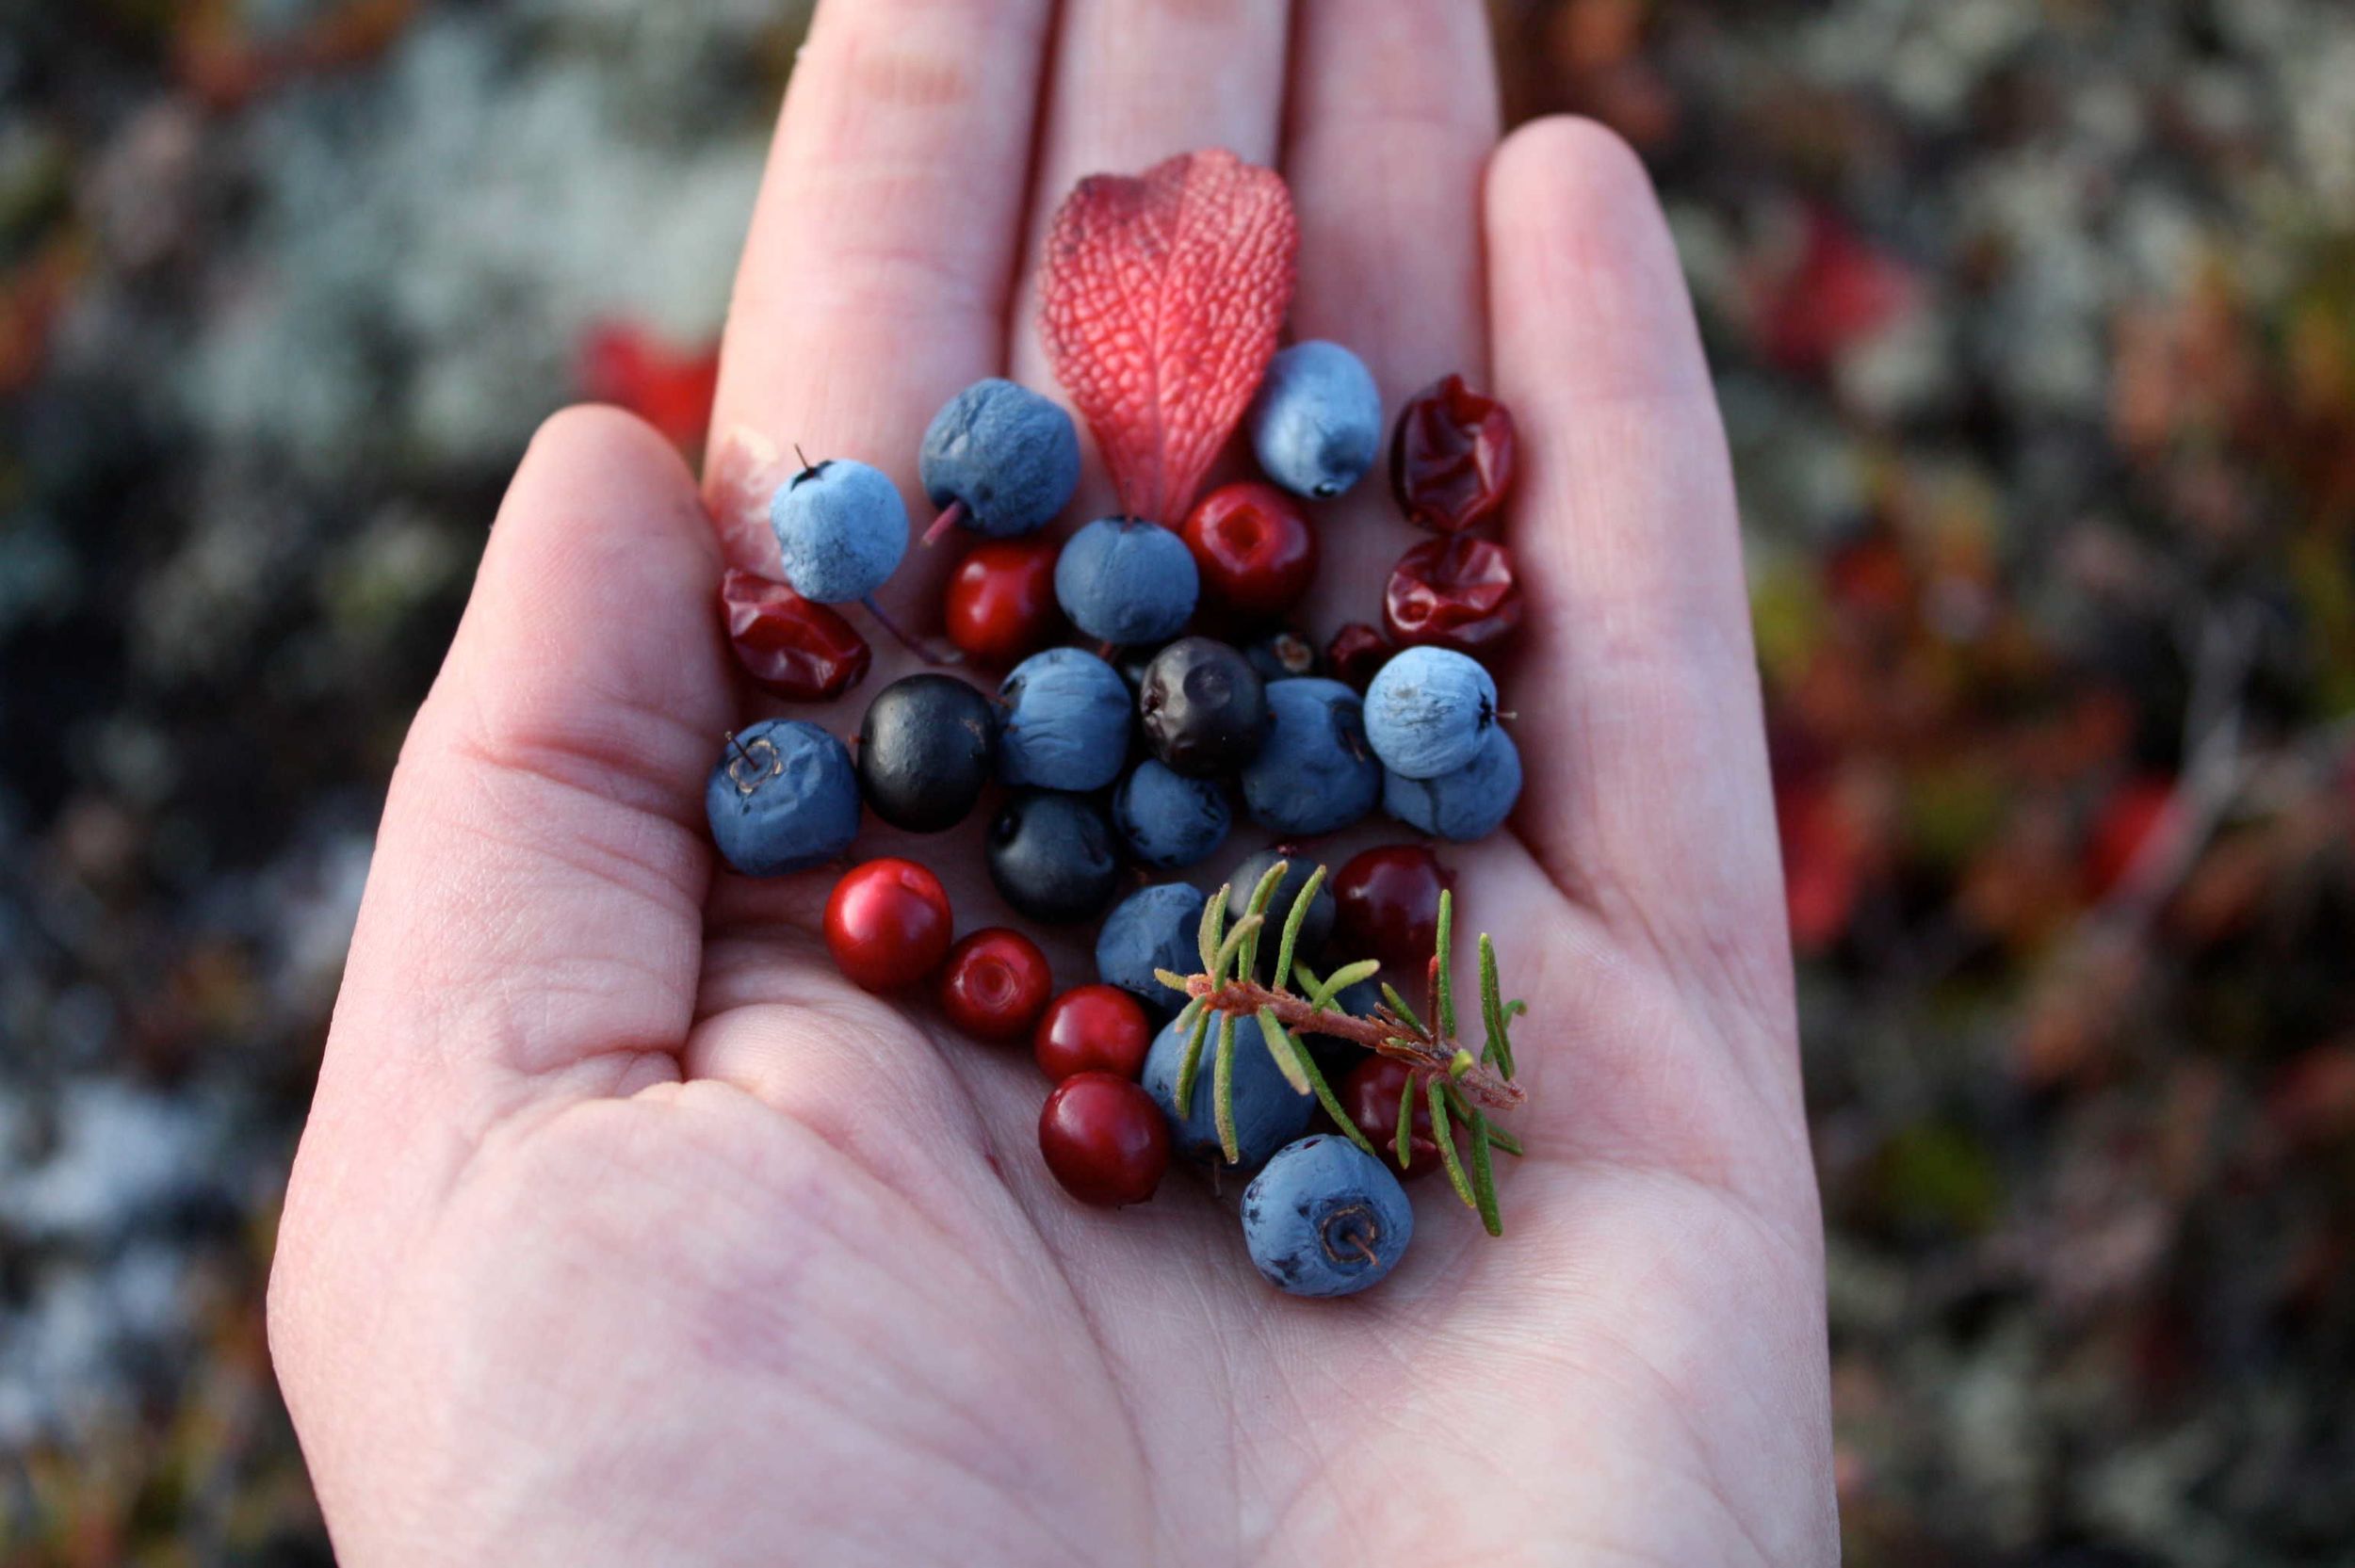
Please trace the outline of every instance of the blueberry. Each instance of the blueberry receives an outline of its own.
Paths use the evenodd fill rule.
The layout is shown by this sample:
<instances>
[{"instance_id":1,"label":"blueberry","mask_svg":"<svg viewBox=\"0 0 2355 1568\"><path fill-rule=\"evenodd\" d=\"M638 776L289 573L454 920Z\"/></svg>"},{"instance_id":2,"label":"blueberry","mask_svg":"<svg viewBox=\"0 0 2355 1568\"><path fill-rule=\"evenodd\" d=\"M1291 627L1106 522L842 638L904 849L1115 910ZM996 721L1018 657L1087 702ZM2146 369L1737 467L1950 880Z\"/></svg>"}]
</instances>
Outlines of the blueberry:
<instances>
[{"instance_id":1,"label":"blueberry","mask_svg":"<svg viewBox=\"0 0 2355 1568\"><path fill-rule=\"evenodd\" d=\"M1294 632L1281 631L1252 642L1243 651L1247 659L1265 683L1317 674L1319 657L1316 647Z\"/></svg>"},{"instance_id":2,"label":"blueberry","mask_svg":"<svg viewBox=\"0 0 2355 1568\"><path fill-rule=\"evenodd\" d=\"M1185 778L1156 760L1148 758L1139 763L1113 793L1113 820L1132 855L1146 865L1169 870L1195 864L1214 852L1225 840L1231 823L1231 811L1222 788L1211 781Z\"/></svg>"},{"instance_id":3,"label":"blueberry","mask_svg":"<svg viewBox=\"0 0 2355 1568\"><path fill-rule=\"evenodd\" d=\"M1273 480L1296 493L1326 499L1346 492L1369 470L1378 453L1382 433L1381 397L1371 372L1354 353L1338 344L1315 339L1290 347L1274 357L1248 416L1248 429L1260 466Z\"/></svg>"},{"instance_id":4,"label":"blueberry","mask_svg":"<svg viewBox=\"0 0 2355 1568\"><path fill-rule=\"evenodd\" d=\"M1163 765L1188 777L1210 777L1232 773L1257 754L1272 721L1266 703L1265 685L1241 652L1209 638L1189 637L1168 644L1148 663L1137 704L1148 746Z\"/></svg>"},{"instance_id":5,"label":"blueberry","mask_svg":"<svg viewBox=\"0 0 2355 1568\"><path fill-rule=\"evenodd\" d=\"M910 832L937 832L961 822L977 803L991 776L996 711L986 697L965 683L944 674L927 672L907 676L885 687L871 700L861 725L856 759L859 778L868 805L885 821Z\"/></svg>"},{"instance_id":6,"label":"blueberry","mask_svg":"<svg viewBox=\"0 0 2355 1568\"><path fill-rule=\"evenodd\" d=\"M706 786L706 811L714 841L725 861L741 875L766 877L804 869L832 859L851 848L859 825L859 790L851 760L842 744L820 727L804 720L771 719L739 731L724 747Z\"/></svg>"},{"instance_id":7,"label":"blueberry","mask_svg":"<svg viewBox=\"0 0 2355 1568\"><path fill-rule=\"evenodd\" d=\"M1262 974L1270 973L1280 945L1279 936L1313 868L1297 859L1272 849L1253 854L1234 869L1229 878L1228 926L1244 916L1257 884L1279 860L1288 861L1290 865L1265 911L1265 935L1259 945L1259 969ZM1311 955L1321 950L1331 932L1338 906L1329 886L1321 885L1303 920L1296 951Z\"/></svg>"},{"instance_id":8,"label":"blueberry","mask_svg":"<svg viewBox=\"0 0 2355 1568\"><path fill-rule=\"evenodd\" d=\"M1105 787L1117 778L1126 760L1130 723L1129 690L1111 666L1085 651L1060 647L1037 654L1016 665L1000 686L999 696L1006 709L1000 731L999 752L1001 776L1007 784L1069 791L1087 791Z\"/></svg>"},{"instance_id":9,"label":"blueberry","mask_svg":"<svg viewBox=\"0 0 2355 1568\"><path fill-rule=\"evenodd\" d=\"M1036 789L1012 797L992 824L984 849L991 880L1009 905L1029 918L1052 925L1092 919L1112 897L1119 879L1119 865L1113 832L1098 806L1084 797Z\"/></svg>"},{"instance_id":10,"label":"blueberry","mask_svg":"<svg viewBox=\"0 0 2355 1568\"><path fill-rule=\"evenodd\" d=\"M1465 842L1482 839L1501 827L1511 813L1521 787L1522 772L1517 748L1502 727L1492 727L1468 767L1438 779L1419 782L1391 772L1385 777L1384 807L1391 816L1412 827L1445 839Z\"/></svg>"},{"instance_id":11,"label":"blueberry","mask_svg":"<svg viewBox=\"0 0 2355 1568\"><path fill-rule=\"evenodd\" d=\"M1467 767L1496 724L1498 692L1486 669L1463 654L1431 645L1405 649L1387 662L1366 689L1364 727L1374 752L1391 772L1410 779L1437 779Z\"/></svg>"},{"instance_id":12,"label":"blueberry","mask_svg":"<svg viewBox=\"0 0 2355 1568\"><path fill-rule=\"evenodd\" d=\"M1265 695L1275 721L1266 743L1239 776L1245 801L1254 821L1286 835L1309 836L1335 832L1370 815L1381 799L1383 768L1366 741L1360 698L1347 687L1331 680L1305 677L1268 684Z\"/></svg>"},{"instance_id":13,"label":"blueberry","mask_svg":"<svg viewBox=\"0 0 2355 1568\"><path fill-rule=\"evenodd\" d=\"M1116 645L1154 642L1176 636L1193 615L1199 592L1198 568L1180 536L1152 522L1127 518L1105 518L1085 525L1065 542L1055 565L1055 591L1059 603L1072 622L1090 637Z\"/></svg>"},{"instance_id":14,"label":"blueberry","mask_svg":"<svg viewBox=\"0 0 2355 1568\"><path fill-rule=\"evenodd\" d=\"M786 577L799 594L814 602L830 604L859 600L872 593L897 568L907 547L910 522L896 485L877 469L859 461L834 459L803 468L779 487L771 506L771 522L782 553Z\"/></svg>"},{"instance_id":15,"label":"blueberry","mask_svg":"<svg viewBox=\"0 0 2355 1568\"><path fill-rule=\"evenodd\" d=\"M988 537L1004 538L1031 532L1048 522L1067 504L1080 475L1080 451L1070 416L1052 400L1003 379L979 380L954 396L935 415L925 432L919 461L920 480L935 508L963 503L963 526Z\"/></svg>"},{"instance_id":16,"label":"blueberry","mask_svg":"<svg viewBox=\"0 0 2355 1568\"><path fill-rule=\"evenodd\" d=\"M1413 1210L1403 1187L1391 1169L1339 1135L1318 1134L1282 1147L1245 1188L1242 1208L1242 1226L1250 1256L1264 1277L1280 1289L1297 1296L1325 1298L1353 1294L1383 1280L1405 1254L1413 1236Z\"/></svg>"},{"instance_id":17,"label":"blueberry","mask_svg":"<svg viewBox=\"0 0 2355 1568\"><path fill-rule=\"evenodd\" d=\"M1241 1166L1256 1166L1305 1131L1318 1105L1313 1095L1295 1091L1267 1053L1257 1019L1246 1015L1236 1017L1231 1095ZM1177 1152L1200 1162L1220 1163L1223 1154L1216 1126L1213 1067L1217 1035L1215 1019L1204 1045L1186 1115L1178 1114L1175 1089L1188 1037L1173 1022L1159 1032L1147 1056L1140 1080L1170 1123Z\"/></svg>"},{"instance_id":18,"label":"blueberry","mask_svg":"<svg viewBox=\"0 0 2355 1568\"><path fill-rule=\"evenodd\" d=\"M1095 946L1098 979L1134 994L1163 1017L1178 1009L1182 999L1156 978L1156 968L1190 975L1199 969L1198 930L1206 901L1204 895L1189 884L1176 882L1148 885L1118 903L1105 921Z\"/></svg>"}]
</instances>

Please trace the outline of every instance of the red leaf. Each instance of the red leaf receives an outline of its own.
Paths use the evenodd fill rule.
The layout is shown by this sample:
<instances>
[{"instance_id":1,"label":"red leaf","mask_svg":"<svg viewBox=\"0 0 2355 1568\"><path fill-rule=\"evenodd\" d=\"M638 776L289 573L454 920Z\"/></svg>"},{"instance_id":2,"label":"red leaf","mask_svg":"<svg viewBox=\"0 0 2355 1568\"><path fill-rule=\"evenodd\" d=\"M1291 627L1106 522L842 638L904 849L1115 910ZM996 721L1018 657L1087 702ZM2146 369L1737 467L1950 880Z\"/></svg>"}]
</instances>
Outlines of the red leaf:
<instances>
[{"instance_id":1,"label":"red leaf","mask_svg":"<svg viewBox=\"0 0 2355 1568\"><path fill-rule=\"evenodd\" d=\"M1210 463L1245 411L1272 357L1294 286L1298 232L1289 193L1280 176L1215 148L1169 159L1138 177L1097 175L1083 179L1058 210L1048 235L1042 285L1041 328L1051 366L1096 435L1125 510L1172 525L1188 509Z\"/></svg>"}]
</instances>

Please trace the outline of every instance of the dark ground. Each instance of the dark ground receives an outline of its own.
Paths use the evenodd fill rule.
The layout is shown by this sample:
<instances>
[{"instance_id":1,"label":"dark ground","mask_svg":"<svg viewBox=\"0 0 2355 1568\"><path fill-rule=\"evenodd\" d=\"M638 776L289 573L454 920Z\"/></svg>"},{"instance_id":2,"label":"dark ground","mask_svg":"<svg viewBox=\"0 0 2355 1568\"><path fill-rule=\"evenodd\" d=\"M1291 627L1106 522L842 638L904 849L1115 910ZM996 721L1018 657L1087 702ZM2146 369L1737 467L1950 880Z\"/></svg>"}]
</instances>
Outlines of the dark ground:
<instances>
[{"instance_id":1,"label":"dark ground","mask_svg":"<svg viewBox=\"0 0 2355 1568\"><path fill-rule=\"evenodd\" d=\"M1643 147L1667 195L1709 332L1740 462L1780 783L1830 1253L1835 1383L1849 1558L1854 1564L2267 1565L2355 1562L2355 9L2331 0L1527 1L1501 6L1516 114L1583 108ZM275 1203L334 989L385 773L456 617L500 484L540 415L582 393L627 400L686 435L708 393L705 358L799 18L773 1L0 0L0 1564L321 1562L327 1555L266 1362L258 1306Z\"/></svg>"}]
</instances>

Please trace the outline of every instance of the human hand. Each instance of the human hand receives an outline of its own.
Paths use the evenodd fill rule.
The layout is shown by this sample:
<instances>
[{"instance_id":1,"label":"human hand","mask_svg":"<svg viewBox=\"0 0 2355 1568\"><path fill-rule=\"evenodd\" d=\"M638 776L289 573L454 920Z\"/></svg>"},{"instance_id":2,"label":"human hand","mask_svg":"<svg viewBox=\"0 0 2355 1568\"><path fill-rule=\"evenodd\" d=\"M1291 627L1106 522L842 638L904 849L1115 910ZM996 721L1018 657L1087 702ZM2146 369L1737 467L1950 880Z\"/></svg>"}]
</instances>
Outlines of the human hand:
<instances>
[{"instance_id":1,"label":"human hand","mask_svg":"<svg viewBox=\"0 0 2355 1568\"><path fill-rule=\"evenodd\" d=\"M1821 1564L1834 1560L1819 1220L1802 1112L1776 841L1727 455L1672 245L1638 163L1602 130L1560 120L1525 127L1499 147L1485 8L1459 0L1176 4L1161 0L831 0L798 65L729 321L717 427L878 463L908 488L921 428L950 392L990 372L1052 390L1022 281L1052 205L1079 176L1218 144L1288 173L1303 227L1294 332L1349 343L1397 400L1448 370L1493 388L1518 414L1523 464L1510 520L1530 614L1508 686L1530 782L1511 832L1454 851L1465 927L1500 932L1508 983L1532 1003L1520 1042L1524 1160L1503 1162L1504 1239L1428 1191L1416 1251L1380 1289L1340 1303L1279 1297L1251 1269L1231 1216L1174 1172L1156 1203L1112 1217L1070 1203L1031 1151L1042 1086L1024 1054L979 1046L838 978L814 933L830 873L756 883L714 871L701 800L722 734L748 718L714 614L719 556L690 477L656 435L613 412L566 412L535 442L498 519L463 628L401 757L282 1232L269 1318L280 1374L342 1560L365 1563L1517 1561ZM1407 534L1373 480L1331 510L1313 625L1365 617ZM918 847L971 925L999 920L973 824ZM892 588L917 606L937 591L914 559ZM1081 948L1049 946L1063 983L1090 975ZM871 823L862 852L912 848ZM900 671L881 639L869 692Z\"/></svg>"}]
</instances>

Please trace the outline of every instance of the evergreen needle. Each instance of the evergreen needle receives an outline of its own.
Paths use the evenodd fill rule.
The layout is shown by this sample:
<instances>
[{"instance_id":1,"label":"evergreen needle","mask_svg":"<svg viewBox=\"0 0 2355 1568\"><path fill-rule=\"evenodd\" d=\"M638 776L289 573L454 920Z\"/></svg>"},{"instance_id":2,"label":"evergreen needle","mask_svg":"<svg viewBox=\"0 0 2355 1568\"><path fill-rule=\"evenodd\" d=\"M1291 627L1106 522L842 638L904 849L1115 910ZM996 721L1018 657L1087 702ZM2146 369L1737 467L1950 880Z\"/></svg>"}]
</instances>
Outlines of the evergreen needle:
<instances>
[{"instance_id":1,"label":"evergreen needle","mask_svg":"<svg viewBox=\"0 0 2355 1568\"><path fill-rule=\"evenodd\" d=\"M1436 946L1435 989L1439 1038L1443 1041L1453 1040L1457 1032L1453 993L1452 963L1453 911L1452 891L1442 888L1438 902Z\"/></svg>"},{"instance_id":2,"label":"evergreen needle","mask_svg":"<svg viewBox=\"0 0 2355 1568\"><path fill-rule=\"evenodd\" d=\"M1434 1077L1427 1087L1426 1099L1431 1115L1434 1135L1452 1185L1466 1206L1477 1208L1478 1203L1464 1167L1454 1146L1441 1079Z\"/></svg>"},{"instance_id":3,"label":"evergreen needle","mask_svg":"<svg viewBox=\"0 0 2355 1568\"><path fill-rule=\"evenodd\" d=\"M1266 1048L1281 1073L1297 1093L1310 1093L1309 1080L1301 1064L1302 1050L1277 1019L1271 1007L1263 1006L1259 1009L1258 1017Z\"/></svg>"},{"instance_id":4,"label":"evergreen needle","mask_svg":"<svg viewBox=\"0 0 2355 1568\"><path fill-rule=\"evenodd\" d=\"M1280 991L1286 987L1291 974L1299 933L1307 918L1313 901L1326 877L1326 868L1321 864L1313 872L1294 898L1283 927L1273 982L1274 988Z\"/></svg>"},{"instance_id":5,"label":"evergreen needle","mask_svg":"<svg viewBox=\"0 0 2355 1568\"><path fill-rule=\"evenodd\" d=\"M1191 1116L1191 1101L1212 1016L1211 1011L1207 1006L1194 1022L1180 1061L1175 1091L1177 1107L1180 1117Z\"/></svg>"},{"instance_id":6,"label":"evergreen needle","mask_svg":"<svg viewBox=\"0 0 2355 1568\"><path fill-rule=\"evenodd\" d=\"M1221 1011L1213 1071L1214 1118L1221 1148L1226 1163L1230 1166L1240 1164L1241 1154L1234 1118L1232 1098L1235 1035L1233 1015Z\"/></svg>"},{"instance_id":7,"label":"evergreen needle","mask_svg":"<svg viewBox=\"0 0 2355 1568\"><path fill-rule=\"evenodd\" d=\"M1395 1156L1402 1172L1407 1168L1411 1159L1411 1119L1414 1107L1414 1080L1411 1072L1403 1079L1397 1123L1393 1140Z\"/></svg>"},{"instance_id":8,"label":"evergreen needle","mask_svg":"<svg viewBox=\"0 0 2355 1568\"><path fill-rule=\"evenodd\" d=\"M1503 1233L1490 1154L1491 1131L1486 1116L1476 1111L1472 1119L1472 1180L1478 1209L1485 1228L1491 1237L1499 1237Z\"/></svg>"},{"instance_id":9,"label":"evergreen needle","mask_svg":"<svg viewBox=\"0 0 2355 1568\"><path fill-rule=\"evenodd\" d=\"M1222 885L1217 894L1206 902L1200 923L1198 938L1199 956L1205 972L1214 974L1216 956L1223 938L1225 912L1231 891L1231 886Z\"/></svg>"},{"instance_id":10,"label":"evergreen needle","mask_svg":"<svg viewBox=\"0 0 2355 1568\"><path fill-rule=\"evenodd\" d=\"M1383 994L1391 1010L1419 1033L1428 1032L1419 1016L1392 986L1383 981L1381 988Z\"/></svg>"}]
</instances>

